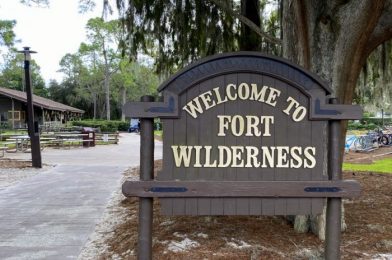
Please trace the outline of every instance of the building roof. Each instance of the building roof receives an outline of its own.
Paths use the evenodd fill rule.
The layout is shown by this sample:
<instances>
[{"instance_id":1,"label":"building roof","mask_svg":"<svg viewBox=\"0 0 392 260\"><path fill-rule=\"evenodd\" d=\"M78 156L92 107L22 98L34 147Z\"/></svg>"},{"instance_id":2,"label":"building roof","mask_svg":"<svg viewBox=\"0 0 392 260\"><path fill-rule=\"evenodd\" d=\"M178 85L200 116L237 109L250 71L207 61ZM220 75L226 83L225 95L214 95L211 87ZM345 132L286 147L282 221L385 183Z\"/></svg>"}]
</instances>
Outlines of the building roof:
<instances>
[{"instance_id":1,"label":"building roof","mask_svg":"<svg viewBox=\"0 0 392 260\"><path fill-rule=\"evenodd\" d=\"M33 102L34 106L39 107L46 108L44 109L59 111L63 112L67 112L80 113L80 114L84 113L84 110L82 110L57 102L53 101L49 99L45 98L35 95L33 95ZM27 97L26 92L22 92L17 90L4 88L0 87L0 95L2 95L18 100L22 102L27 102Z\"/></svg>"}]
</instances>

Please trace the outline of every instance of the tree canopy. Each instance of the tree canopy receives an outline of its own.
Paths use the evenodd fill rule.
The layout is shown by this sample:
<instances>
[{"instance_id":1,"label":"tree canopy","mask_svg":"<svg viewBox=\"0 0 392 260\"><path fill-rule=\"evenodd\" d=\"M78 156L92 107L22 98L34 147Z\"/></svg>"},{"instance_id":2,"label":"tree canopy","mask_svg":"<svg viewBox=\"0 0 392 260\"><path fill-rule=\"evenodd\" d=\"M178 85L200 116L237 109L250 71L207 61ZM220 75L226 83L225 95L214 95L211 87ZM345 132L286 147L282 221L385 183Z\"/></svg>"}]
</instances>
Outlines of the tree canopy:
<instances>
[{"instance_id":1,"label":"tree canopy","mask_svg":"<svg viewBox=\"0 0 392 260\"><path fill-rule=\"evenodd\" d=\"M15 34L13 30L16 23L16 21L12 20L0 20L0 46L4 46L11 47L13 46L16 40L16 38Z\"/></svg>"},{"instance_id":2,"label":"tree canopy","mask_svg":"<svg viewBox=\"0 0 392 260\"><path fill-rule=\"evenodd\" d=\"M265 23L261 23L260 13L265 13L266 1L223 1L216 0L202 1L187 0L183 1L127 1L117 1L119 10L123 15L123 24L128 36L123 46L128 55L135 57L140 50L149 54L156 60L156 69L159 73L168 74L199 58L217 53L244 50L270 51L271 53L278 54L280 48L276 45L280 42L276 37L279 32L277 25L272 23L276 22L277 12L272 16L275 18ZM241 23L240 19L248 24ZM269 30L269 34L263 32ZM249 28L249 24L254 26Z\"/></svg>"},{"instance_id":3,"label":"tree canopy","mask_svg":"<svg viewBox=\"0 0 392 260\"><path fill-rule=\"evenodd\" d=\"M0 86L17 90L21 91L25 91L25 84L23 64L24 64L24 58L23 54L15 53L16 52L11 52L6 55L4 62L1 67L0 80ZM47 97L48 93L45 84L45 82L40 73L40 68L33 59L31 62L31 77L34 93L40 96Z\"/></svg>"},{"instance_id":4,"label":"tree canopy","mask_svg":"<svg viewBox=\"0 0 392 260\"><path fill-rule=\"evenodd\" d=\"M98 118L125 118L122 114L122 107L125 102L129 100L138 100L142 95L151 94L156 94L156 90L158 83L158 77L153 73L153 69L139 64L134 61L130 61L128 57L121 56L119 45L122 35L118 20L109 21L105 21L101 18L93 18L88 21L86 28L87 41L80 44L79 50L75 53L65 54L60 62L60 71L64 73L65 77L63 82L59 83L54 81L50 82L49 91L51 98L64 103L84 109L87 117Z\"/></svg>"}]
</instances>

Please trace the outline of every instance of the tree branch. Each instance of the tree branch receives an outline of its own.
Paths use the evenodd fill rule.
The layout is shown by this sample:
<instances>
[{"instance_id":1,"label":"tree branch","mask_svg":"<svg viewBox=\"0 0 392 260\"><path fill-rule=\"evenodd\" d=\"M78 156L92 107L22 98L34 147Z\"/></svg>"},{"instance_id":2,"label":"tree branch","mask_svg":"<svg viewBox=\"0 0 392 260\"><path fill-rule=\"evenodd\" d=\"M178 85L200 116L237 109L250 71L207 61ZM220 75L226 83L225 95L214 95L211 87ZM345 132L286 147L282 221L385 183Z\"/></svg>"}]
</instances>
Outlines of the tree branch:
<instances>
[{"instance_id":1,"label":"tree branch","mask_svg":"<svg viewBox=\"0 0 392 260\"><path fill-rule=\"evenodd\" d=\"M308 31L308 20L305 18L307 17L305 5L303 1L299 0L300 1L294 1L293 3L294 15L296 16L296 20L295 18L297 28L299 45L298 47L300 52L301 52L300 59L300 64L307 69L310 69L310 51Z\"/></svg>"},{"instance_id":2,"label":"tree branch","mask_svg":"<svg viewBox=\"0 0 392 260\"><path fill-rule=\"evenodd\" d=\"M392 0L389 0L385 2L385 3L383 11L378 21L377 25L373 31L368 41L366 49L366 57L368 57L372 51L385 41L392 39Z\"/></svg>"},{"instance_id":3,"label":"tree branch","mask_svg":"<svg viewBox=\"0 0 392 260\"><path fill-rule=\"evenodd\" d=\"M257 34L262 37L266 40L272 43L277 44L282 44L281 40L271 36L268 34L264 32L254 23L249 19L246 17L235 11L224 3L223 1L219 0L209 0L213 3L219 7L227 13L240 20L240 21L246 25Z\"/></svg>"}]
</instances>

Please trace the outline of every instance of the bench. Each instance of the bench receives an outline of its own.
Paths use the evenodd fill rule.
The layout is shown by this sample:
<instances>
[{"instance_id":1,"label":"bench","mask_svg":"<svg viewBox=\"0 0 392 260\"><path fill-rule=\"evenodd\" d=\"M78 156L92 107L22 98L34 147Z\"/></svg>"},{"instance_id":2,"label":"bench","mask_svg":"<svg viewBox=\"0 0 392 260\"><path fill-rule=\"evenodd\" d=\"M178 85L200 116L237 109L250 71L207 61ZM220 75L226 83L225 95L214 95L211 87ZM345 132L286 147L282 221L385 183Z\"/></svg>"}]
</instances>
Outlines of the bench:
<instances>
[{"instance_id":1,"label":"bench","mask_svg":"<svg viewBox=\"0 0 392 260\"><path fill-rule=\"evenodd\" d=\"M5 151L9 150L8 149L8 147L0 147L1 154L0 157L1 158L5 156Z\"/></svg>"}]
</instances>

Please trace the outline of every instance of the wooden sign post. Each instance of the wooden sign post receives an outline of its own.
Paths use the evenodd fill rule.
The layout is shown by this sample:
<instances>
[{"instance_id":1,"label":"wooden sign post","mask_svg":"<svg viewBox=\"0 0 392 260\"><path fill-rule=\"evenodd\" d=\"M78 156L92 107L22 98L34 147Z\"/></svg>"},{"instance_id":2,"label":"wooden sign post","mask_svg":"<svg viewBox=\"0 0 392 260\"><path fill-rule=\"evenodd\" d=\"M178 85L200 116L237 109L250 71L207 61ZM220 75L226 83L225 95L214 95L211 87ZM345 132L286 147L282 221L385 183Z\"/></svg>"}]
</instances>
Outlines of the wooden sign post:
<instances>
[{"instance_id":1,"label":"wooden sign post","mask_svg":"<svg viewBox=\"0 0 392 260\"><path fill-rule=\"evenodd\" d=\"M138 259L151 259L152 242L152 198L160 198L162 214L169 215L287 215L321 214L327 197L326 259L339 259L341 198L358 196L360 192L359 183L349 180L342 180L341 174L339 134L340 120L361 118L362 112L359 106L341 105L329 97L331 89L315 75L283 59L249 52L239 52L208 57L187 67L173 76L158 88L164 97L163 102L154 102L150 97L143 97L141 102L127 103L124 108L127 116L141 118L141 181L126 181L123 185L123 195L140 198ZM163 169L153 181L153 134L152 119L161 118L163 125Z\"/></svg>"}]
</instances>

